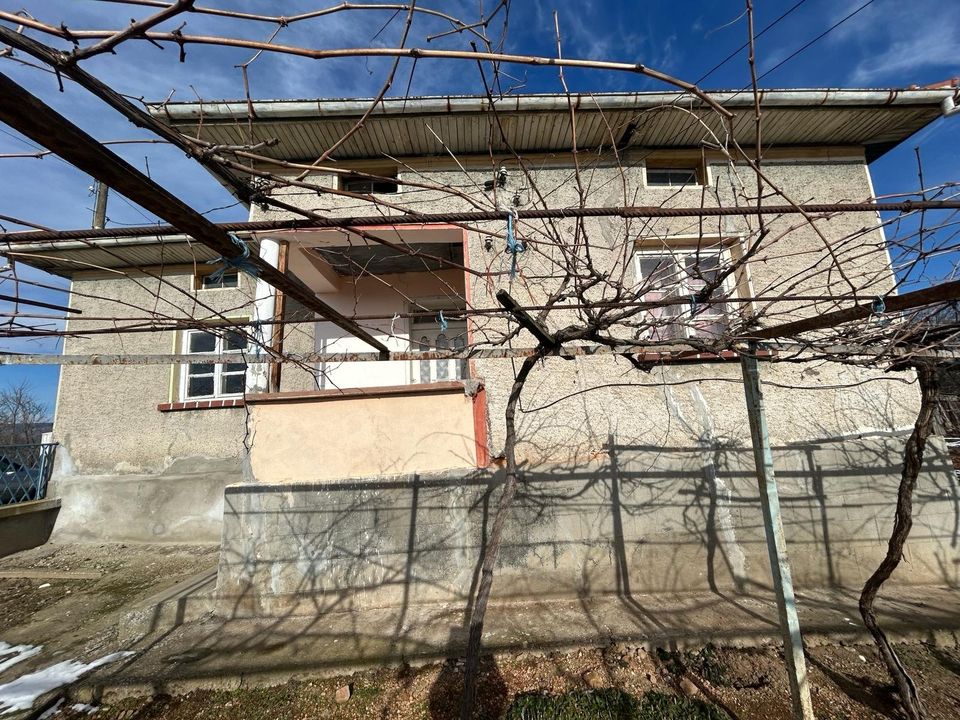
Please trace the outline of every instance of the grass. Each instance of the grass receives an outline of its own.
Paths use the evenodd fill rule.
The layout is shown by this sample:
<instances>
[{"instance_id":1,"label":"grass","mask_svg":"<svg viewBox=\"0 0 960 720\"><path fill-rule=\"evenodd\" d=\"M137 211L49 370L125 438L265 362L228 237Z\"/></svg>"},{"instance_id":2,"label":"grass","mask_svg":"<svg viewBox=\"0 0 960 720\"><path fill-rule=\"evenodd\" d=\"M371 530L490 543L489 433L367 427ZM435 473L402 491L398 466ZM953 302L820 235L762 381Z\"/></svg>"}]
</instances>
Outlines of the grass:
<instances>
[{"instance_id":1,"label":"grass","mask_svg":"<svg viewBox=\"0 0 960 720\"><path fill-rule=\"evenodd\" d=\"M669 695L658 692L649 692L639 699L616 688L591 691L575 691L556 696L531 693L518 695L504 717L504 720L728 720L728 715L716 706L697 699Z\"/></svg>"}]
</instances>

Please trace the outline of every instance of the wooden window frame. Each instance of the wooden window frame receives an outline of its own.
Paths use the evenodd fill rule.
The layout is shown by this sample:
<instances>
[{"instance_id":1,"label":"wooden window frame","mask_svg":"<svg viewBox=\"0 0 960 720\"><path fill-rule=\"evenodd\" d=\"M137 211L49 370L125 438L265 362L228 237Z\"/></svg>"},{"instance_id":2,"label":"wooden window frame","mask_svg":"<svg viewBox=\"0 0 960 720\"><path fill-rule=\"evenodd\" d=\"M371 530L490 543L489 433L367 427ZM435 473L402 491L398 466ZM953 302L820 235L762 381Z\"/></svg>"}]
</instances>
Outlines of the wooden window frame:
<instances>
[{"instance_id":1,"label":"wooden window frame","mask_svg":"<svg viewBox=\"0 0 960 720\"><path fill-rule=\"evenodd\" d=\"M214 287L204 287L205 281L217 270L213 268L206 272L198 270L194 275L194 290L197 292L212 292L226 290L237 290L240 286L240 274L239 270L228 270L223 275L221 281L229 277L235 278L235 283L228 285L221 284Z\"/></svg>"},{"instance_id":2,"label":"wooden window frame","mask_svg":"<svg viewBox=\"0 0 960 720\"><path fill-rule=\"evenodd\" d=\"M181 364L179 376L179 390L178 394L179 402L240 398L244 396L245 389L235 393L227 393L222 391L222 380L224 376L233 376L242 375L244 379L244 389L246 385L247 363L245 357L245 348L229 350L225 348L226 334L234 331L227 330L220 333L200 328L196 328L183 331L181 341L182 354L192 354L189 349L191 336L198 333L205 333L213 336L215 340L214 349L211 353L196 353L194 354L238 355L245 367L243 371L224 371L224 363L213 363L213 372L209 374L213 376L213 394L201 395L189 395L190 366L195 363L186 362Z\"/></svg>"},{"instance_id":3,"label":"wooden window frame","mask_svg":"<svg viewBox=\"0 0 960 720\"><path fill-rule=\"evenodd\" d=\"M718 258L718 266L722 268L725 263L733 257L732 249L725 244L718 247L704 248L693 245L681 245L661 247L637 247L634 251L634 270L638 289L645 280L640 263L645 256L668 257L677 265L680 276L676 285L676 297L693 296L694 292L689 286L688 276L683 270L683 260L692 256L709 256ZM676 310L676 322L666 326L675 325L679 330L675 339L680 340L698 337L690 323L693 318L694 306L692 302L673 306ZM725 278L719 290L727 298L736 298L739 293L738 280L735 273ZM717 322L728 328L730 321L729 308L722 313L722 322ZM643 337L649 337L652 328L645 333Z\"/></svg>"}]
</instances>

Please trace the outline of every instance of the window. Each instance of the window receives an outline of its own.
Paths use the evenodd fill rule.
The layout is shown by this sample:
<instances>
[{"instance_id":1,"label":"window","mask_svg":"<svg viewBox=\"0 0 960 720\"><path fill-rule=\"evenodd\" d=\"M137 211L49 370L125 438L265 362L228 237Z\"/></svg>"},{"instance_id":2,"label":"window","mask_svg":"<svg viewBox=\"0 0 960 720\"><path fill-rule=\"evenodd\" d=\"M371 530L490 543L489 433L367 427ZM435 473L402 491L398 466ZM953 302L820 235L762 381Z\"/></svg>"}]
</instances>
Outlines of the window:
<instances>
[{"instance_id":1,"label":"window","mask_svg":"<svg viewBox=\"0 0 960 720\"><path fill-rule=\"evenodd\" d=\"M446 330L442 332L435 318L425 317L411 319L411 352L419 352L437 350L461 350L467 345L467 327L465 321L448 321ZM411 381L415 383L428 383L469 378L468 359L449 359L447 360L435 360L413 361Z\"/></svg>"},{"instance_id":2,"label":"window","mask_svg":"<svg viewBox=\"0 0 960 720\"><path fill-rule=\"evenodd\" d=\"M340 179L340 189L349 192L368 194L394 194L398 192L397 173L396 169L381 169L369 170L365 175L342 175ZM367 175L376 176L381 179L365 176Z\"/></svg>"},{"instance_id":3,"label":"window","mask_svg":"<svg viewBox=\"0 0 960 720\"><path fill-rule=\"evenodd\" d=\"M239 281L239 271L229 271L219 275L212 273L206 275L198 276L196 285L197 289L207 290L233 288L238 287Z\"/></svg>"},{"instance_id":4,"label":"window","mask_svg":"<svg viewBox=\"0 0 960 720\"><path fill-rule=\"evenodd\" d=\"M247 346L246 337L239 332L225 332L222 336L202 330L190 330L184 334L184 354L237 354L239 361L228 363L187 363L183 369L181 381L181 399L219 398L243 395L245 387L246 367L242 354Z\"/></svg>"},{"instance_id":5,"label":"window","mask_svg":"<svg viewBox=\"0 0 960 720\"><path fill-rule=\"evenodd\" d=\"M699 185L696 168L662 168L652 169L646 171L648 186L667 187L678 187Z\"/></svg>"},{"instance_id":6,"label":"window","mask_svg":"<svg viewBox=\"0 0 960 720\"><path fill-rule=\"evenodd\" d=\"M723 250L699 250L695 248L678 248L651 251L641 250L636 253L636 269L640 288L650 288L640 299L647 302L671 299L687 301L648 310L652 326L642 337L653 340L663 340L696 337L710 338L722 334L728 325L727 304L722 302L695 304L694 297L707 283L715 281L721 269L725 255ZM731 295L728 277L714 292L710 299L722 299Z\"/></svg>"},{"instance_id":7,"label":"window","mask_svg":"<svg viewBox=\"0 0 960 720\"><path fill-rule=\"evenodd\" d=\"M706 168L701 158L658 158L647 158L644 163L646 179L646 186L651 187L668 187L681 188L687 186L696 186L705 184Z\"/></svg>"}]
</instances>

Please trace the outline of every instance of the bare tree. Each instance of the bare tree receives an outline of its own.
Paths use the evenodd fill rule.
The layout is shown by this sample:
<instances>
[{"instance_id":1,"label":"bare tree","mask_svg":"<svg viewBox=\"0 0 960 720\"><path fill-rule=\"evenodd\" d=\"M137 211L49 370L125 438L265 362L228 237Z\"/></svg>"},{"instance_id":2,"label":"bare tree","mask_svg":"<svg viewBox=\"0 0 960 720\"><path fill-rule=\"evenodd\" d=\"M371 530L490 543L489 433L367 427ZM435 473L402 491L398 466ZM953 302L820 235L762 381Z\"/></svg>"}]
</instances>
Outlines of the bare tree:
<instances>
[{"instance_id":1,"label":"bare tree","mask_svg":"<svg viewBox=\"0 0 960 720\"><path fill-rule=\"evenodd\" d=\"M23 445L36 443L40 441L44 425L48 418L47 409L35 396L29 383L24 381L0 391L0 445Z\"/></svg>"}]
</instances>

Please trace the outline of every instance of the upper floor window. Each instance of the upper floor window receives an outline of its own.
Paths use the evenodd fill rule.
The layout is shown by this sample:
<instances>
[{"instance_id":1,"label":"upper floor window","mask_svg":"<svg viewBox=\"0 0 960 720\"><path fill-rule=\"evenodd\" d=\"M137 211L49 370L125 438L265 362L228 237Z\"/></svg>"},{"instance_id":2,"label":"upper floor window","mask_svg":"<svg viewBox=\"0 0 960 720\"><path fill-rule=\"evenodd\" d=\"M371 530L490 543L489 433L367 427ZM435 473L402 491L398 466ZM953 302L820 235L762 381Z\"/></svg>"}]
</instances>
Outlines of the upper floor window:
<instances>
[{"instance_id":1,"label":"upper floor window","mask_svg":"<svg viewBox=\"0 0 960 720\"><path fill-rule=\"evenodd\" d=\"M221 274L212 273L197 276L196 281L196 289L208 290L232 288L237 288L239 284L239 271L229 271Z\"/></svg>"},{"instance_id":2,"label":"upper floor window","mask_svg":"<svg viewBox=\"0 0 960 720\"><path fill-rule=\"evenodd\" d=\"M705 184L706 171L701 161L688 162L672 160L665 161L657 160L646 160L645 165L646 185L650 187L674 187L679 188L687 186L696 186Z\"/></svg>"},{"instance_id":3,"label":"upper floor window","mask_svg":"<svg viewBox=\"0 0 960 720\"><path fill-rule=\"evenodd\" d=\"M711 338L722 334L729 325L728 303L716 301L730 296L731 284L728 276L712 294L711 302L697 303L695 296L709 283L716 282L727 253L721 249L671 248L637 251L635 260L639 286L648 289L640 299L645 302L672 300L671 304L649 309L651 327L644 337L653 340L679 339L693 337Z\"/></svg>"},{"instance_id":4,"label":"upper floor window","mask_svg":"<svg viewBox=\"0 0 960 720\"><path fill-rule=\"evenodd\" d=\"M364 174L349 174L340 176L340 189L349 192L368 194L393 194L398 192L397 173L396 169L387 169L382 168L369 170Z\"/></svg>"},{"instance_id":5,"label":"upper floor window","mask_svg":"<svg viewBox=\"0 0 960 720\"><path fill-rule=\"evenodd\" d=\"M181 398L185 400L190 399L209 399L241 396L245 389L246 364L243 360L243 353L247 347L246 337L241 333L229 330L221 335L201 330L189 330L184 335L183 353L191 354L237 355L237 362L220 363L192 362L185 365L181 374Z\"/></svg>"}]
</instances>

